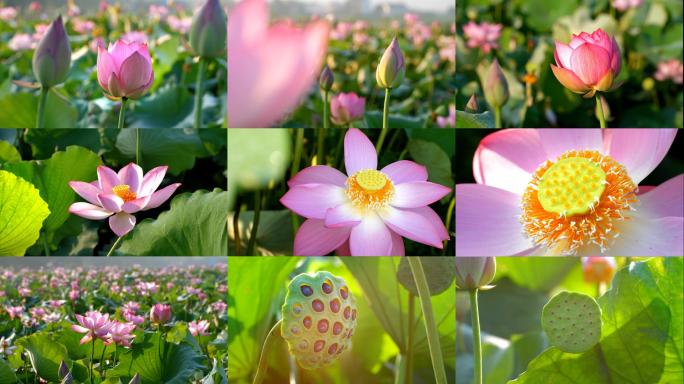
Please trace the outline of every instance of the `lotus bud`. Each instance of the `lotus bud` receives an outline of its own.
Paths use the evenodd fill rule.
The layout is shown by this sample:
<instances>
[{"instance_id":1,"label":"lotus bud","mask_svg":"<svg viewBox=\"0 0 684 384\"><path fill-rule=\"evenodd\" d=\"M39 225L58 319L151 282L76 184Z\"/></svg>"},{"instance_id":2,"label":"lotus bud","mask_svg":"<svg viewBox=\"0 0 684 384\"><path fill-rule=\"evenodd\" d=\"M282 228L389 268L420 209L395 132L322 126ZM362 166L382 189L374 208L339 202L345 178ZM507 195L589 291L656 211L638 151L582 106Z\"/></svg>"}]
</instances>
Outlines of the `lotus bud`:
<instances>
[{"instance_id":1,"label":"lotus bud","mask_svg":"<svg viewBox=\"0 0 684 384\"><path fill-rule=\"evenodd\" d=\"M484 84L484 93L486 101L488 102L493 109L499 108L507 102L509 95L508 85L497 59L494 59L487 73Z\"/></svg>"},{"instance_id":2,"label":"lotus bud","mask_svg":"<svg viewBox=\"0 0 684 384\"><path fill-rule=\"evenodd\" d=\"M379 86L383 88L393 88L397 86L402 82L405 72L405 61L396 37L394 37L391 43L385 51L376 70L376 80Z\"/></svg>"},{"instance_id":3,"label":"lotus bud","mask_svg":"<svg viewBox=\"0 0 684 384\"><path fill-rule=\"evenodd\" d=\"M608 103L603 95L600 95L600 99L604 118L607 121L611 121L612 119L610 108ZM595 115L598 121L599 115L598 104L595 108Z\"/></svg>"},{"instance_id":4,"label":"lotus bud","mask_svg":"<svg viewBox=\"0 0 684 384\"><path fill-rule=\"evenodd\" d=\"M203 6L195 12L190 31L190 45L196 54L203 57L219 57L225 54L227 47L226 41L227 31L227 18L219 0L208 0Z\"/></svg>"},{"instance_id":5,"label":"lotus bud","mask_svg":"<svg viewBox=\"0 0 684 384\"><path fill-rule=\"evenodd\" d=\"M140 376L137 372L134 377L133 377L129 383L130 384L140 384L141 382Z\"/></svg>"},{"instance_id":6,"label":"lotus bud","mask_svg":"<svg viewBox=\"0 0 684 384\"><path fill-rule=\"evenodd\" d=\"M616 263L614 259L610 257L603 257L594 256L590 257L582 257L581 264L582 262L583 277L586 282L593 283L608 283L611 281L616 270Z\"/></svg>"},{"instance_id":7,"label":"lotus bud","mask_svg":"<svg viewBox=\"0 0 684 384\"><path fill-rule=\"evenodd\" d=\"M63 360L60 363L58 370L58 377L61 379L65 379L66 377L70 372L69 368L68 367Z\"/></svg>"},{"instance_id":8,"label":"lotus bud","mask_svg":"<svg viewBox=\"0 0 684 384\"><path fill-rule=\"evenodd\" d=\"M71 64L71 51L69 41L60 15L52 22L38 44L33 57L32 64L34 75L44 88L48 88L61 83L66 80Z\"/></svg>"},{"instance_id":9,"label":"lotus bud","mask_svg":"<svg viewBox=\"0 0 684 384\"><path fill-rule=\"evenodd\" d=\"M496 263L494 257L456 257L456 283L459 288L468 290L477 289L487 286L494 278L496 270Z\"/></svg>"},{"instance_id":10,"label":"lotus bud","mask_svg":"<svg viewBox=\"0 0 684 384\"><path fill-rule=\"evenodd\" d=\"M326 65L322 71L319 78L319 85L322 90L326 91L330 91L334 82L334 77L333 73L330 68Z\"/></svg>"},{"instance_id":11,"label":"lotus bud","mask_svg":"<svg viewBox=\"0 0 684 384\"><path fill-rule=\"evenodd\" d=\"M479 107L475 94L473 94L468 101L465 107L465 111L471 113L476 113L479 111Z\"/></svg>"},{"instance_id":12,"label":"lotus bud","mask_svg":"<svg viewBox=\"0 0 684 384\"><path fill-rule=\"evenodd\" d=\"M155 304L150 311L150 322L158 324L165 324L170 320L171 316L171 309L169 305L159 304Z\"/></svg>"}]
</instances>

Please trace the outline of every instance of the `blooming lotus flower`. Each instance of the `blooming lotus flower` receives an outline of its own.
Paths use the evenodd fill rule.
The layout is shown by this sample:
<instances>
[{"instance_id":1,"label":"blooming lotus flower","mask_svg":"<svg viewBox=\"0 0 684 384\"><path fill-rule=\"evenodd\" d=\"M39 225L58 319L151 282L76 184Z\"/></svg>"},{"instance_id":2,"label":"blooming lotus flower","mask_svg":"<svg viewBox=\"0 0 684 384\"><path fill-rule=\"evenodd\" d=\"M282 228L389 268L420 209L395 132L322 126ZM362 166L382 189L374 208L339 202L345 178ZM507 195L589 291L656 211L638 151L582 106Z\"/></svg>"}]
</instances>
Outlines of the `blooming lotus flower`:
<instances>
[{"instance_id":1,"label":"blooming lotus flower","mask_svg":"<svg viewBox=\"0 0 684 384\"><path fill-rule=\"evenodd\" d=\"M80 340L80 344L86 344L94 338L99 338L106 342L105 337L109 331L113 324L109 319L109 314L102 314L96 311L86 312L85 316L77 314L75 316L80 325L71 325L71 329L76 332L87 334Z\"/></svg>"},{"instance_id":2,"label":"blooming lotus flower","mask_svg":"<svg viewBox=\"0 0 684 384\"><path fill-rule=\"evenodd\" d=\"M220 0L207 0L194 14L190 30L189 41L194 52L198 55L204 57L217 57L221 56L225 57L226 47L226 36L227 30L225 13L219 1Z\"/></svg>"},{"instance_id":3,"label":"blooming lotus flower","mask_svg":"<svg viewBox=\"0 0 684 384\"><path fill-rule=\"evenodd\" d=\"M189 32L192 25L192 17L186 17L180 18L174 15L170 15L172 16L167 17L166 21L169 26L172 30L176 31L182 34L185 34Z\"/></svg>"},{"instance_id":4,"label":"blooming lotus flower","mask_svg":"<svg viewBox=\"0 0 684 384\"><path fill-rule=\"evenodd\" d=\"M269 27L268 7L265 0L246 0L237 4L230 15L228 25L228 127L266 127L276 123L295 107L316 82L327 47L329 28L328 22L322 20L309 23L305 28L297 28L281 22Z\"/></svg>"},{"instance_id":5,"label":"blooming lotus flower","mask_svg":"<svg viewBox=\"0 0 684 384\"><path fill-rule=\"evenodd\" d=\"M676 135L677 129L509 129L490 134L481 141L473 161L474 178L479 183L456 185L456 256L519 255L537 255L670 256L683 254L684 213L684 174L679 175L652 189L640 191L637 186L664 158Z\"/></svg>"},{"instance_id":6,"label":"blooming lotus flower","mask_svg":"<svg viewBox=\"0 0 684 384\"><path fill-rule=\"evenodd\" d=\"M110 44L108 50L98 47L97 70L98 80L100 85L109 97L116 99L124 97L130 99L137 99L150 88L154 79L154 74L147 44L135 42L127 42L119 39L114 45Z\"/></svg>"},{"instance_id":7,"label":"blooming lotus flower","mask_svg":"<svg viewBox=\"0 0 684 384\"><path fill-rule=\"evenodd\" d=\"M586 282L593 283L608 283L611 281L616 269L616 263L614 258L608 257L601 257L594 256L590 257L582 257L581 262L582 263L583 277Z\"/></svg>"},{"instance_id":8,"label":"blooming lotus flower","mask_svg":"<svg viewBox=\"0 0 684 384\"><path fill-rule=\"evenodd\" d=\"M630 8L634 8L638 7L642 4L643 0L612 0L612 4L617 10L624 11Z\"/></svg>"},{"instance_id":9,"label":"blooming lotus flower","mask_svg":"<svg viewBox=\"0 0 684 384\"><path fill-rule=\"evenodd\" d=\"M456 259L456 284L459 288L468 290L477 289L487 286L494 278L496 271L496 264L495 257L462 257Z\"/></svg>"},{"instance_id":10,"label":"blooming lotus flower","mask_svg":"<svg viewBox=\"0 0 684 384\"><path fill-rule=\"evenodd\" d=\"M171 308L169 305L161 304L155 304L150 311L150 322L158 324L165 324L170 320L171 316Z\"/></svg>"},{"instance_id":11,"label":"blooming lotus flower","mask_svg":"<svg viewBox=\"0 0 684 384\"><path fill-rule=\"evenodd\" d=\"M0 356L4 355L9 356L13 354L17 347L12 345L12 340L15 336L13 332L13 334L6 338L4 336L0 338Z\"/></svg>"},{"instance_id":12,"label":"blooming lotus flower","mask_svg":"<svg viewBox=\"0 0 684 384\"><path fill-rule=\"evenodd\" d=\"M66 80L71 64L71 51L68 37L64 28L61 16L58 16L50 25L38 44L32 60L32 68L35 76L44 88L48 88L61 83Z\"/></svg>"},{"instance_id":13,"label":"blooming lotus flower","mask_svg":"<svg viewBox=\"0 0 684 384\"><path fill-rule=\"evenodd\" d=\"M386 49L376 69L376 83L382 88L390 89L398 86L403 80L405 72L405 60L403 54L395 36L389 45Z\"/></svg>"},{"instance_id":14,"label":"blooming lotus flower","mask_svg":"<svg viewBox=\"0 0 684 384\"><path fill-rule=\"evenodd\" d=\"M297 233L294 244L294 255L325 255L336 249L343 253L349 252L353 255L404 255L403 237L441 249L443 241L450 238L440 218L428 205L450 193L450 188L427 181L428 175L425 167L411 161L401 160L377 170L377 154L371 141L358 129L348 129L344 139L345 166L347 175L333 168L323 165L308 167L300 172L288 182L290 189L280 200L282 204L296 213L307 218Z\"/></svg>"},{"instance_id":15,"label":"blooming lotus flower","mask_svg":"<svg viewBox=\"0 0 684 384\"><path fill-rule=\"evenodd\" d=\"M30 35L25 33L18 33L13 36L8 43L8 48L14 51L21 51L28 50L34 48L35 43Z\"/></svg>"},{"instance_id":16,"label":"blooming lotus flower","mask_svg":"<svg viewBox=\"0 0 684 384\"><path fill-rule=\"evenodd\" d=\"M17 9L13 7L0 7L0 20L7 21L9 21L15 19L17 15Z\"/></svg>"},{"instance_id":17,"label":"blooming lotus flower","mask_svg":"<svg viewBox=\"0 0 684 384\"><path fill-rule=\"evenodd\" d=\"M671 59L657 64L657 70L654 76L658 81L664 81L670 79L677 84L682 84L684 81L684 64L680 61L676 59Z\"/></svg>"},{"instance_id":18,"label":"blooming lotus flower","mask_svg":"<svg viewBox=\"0 0 684 384\"><path fill-rule=\"evenodd\" d=\"M467 46L470 48L480 48L485 53L489 53L493 49L498 49L498 40L500 36L503 25L501 24L493 24L485 22L478 24L472 21L463 26L463 31L467 41Z\"/></svg>"},{"instance_id":19,"label":"blooming lotus flower","mask_svg":"<svg viewBox=\"0 0 684 384\"><path fill-rule=\"evenodd\" d=\"M572 39L568 45L556 41L555 59L556 65L550 64L554 74L561 84L575 93L584 94L585 98L593 97L596 91L611 91L621 84L613 84L621 69L621 56L620 49L614 37L612 38L599 28L591 34L583 32L579 35L572 34Z\"/></svg>"},{"instance_id":20,"label":"blooming lotus flower","mask_svg":"<svg viewBox=\"0 0 684 384\"><path fill-rule=\"evenodd\" d=\"M123 236L132 230L136 222L134 213L158 207L168 199L181 184L176 182L156 192L163 179L168 167L164 166L154 168L143 176L142 168L131 162L117 173L105 166L97 167L98 180L90 183L75 181L69 182L70 187L89 203L81 202L73 203L69 208L70 213L92 220L101 220L109 217L109 225L113 232L119 237Z\"/></svg>"},{"instance_id":21,"label":"blooming lotus flower","mask_svg":"<svg viewBox=\"0 0 684 384\"><path fill-rule=\"evenodd\" d=\"M11 320L18 318L22 316L24 312L24 308L21 306L6 306L5 309L7 312Z\"/></svg>"},{"instance_id":22,"label":"blooming lotus flower","mask_svg":"<svg viewBox=\"0 0 684 384\"><path fill-rule=\"evenodd\" d=\"M195 337L199 336L205 336L209 334L206 332L209 327L209 325L208 321L204 320L200 320L199 322L196 321L192 321L188 323L188 328L191 334Z\"/></svg>"},{"instance_id":23,"label":"blooming lotus flower","mask_svg":"<svg viewBox=\"0 0 684 384\"><path fill-rule=\"evenodd\" d=\"M139 316L132 312L124 311L123 314L124 319L129 323L134 323L132 324L138 325L142 324L145 320L143 316Z\"/></svg>"},{"instance_id":24,"label":"blooming lotus flower","mask_svg":"<svg viewBox=\"0 0 684 384\"><path fill-rule=\"evenodd\" d=\"M365 109L365 98L360 97L351 91L350 93L341 93L337 96L333 96L330 101L330 108L332 122L338 125L346 125L356 120L362 119L364 117Z\"/></svg>"},{"instance_id":25,"label":"blooming lotus flower","mask_svg":"<svg viewBox=\"0 0 684 384\"><path fill-rule=\"evenodd\" d=\"M106 338L105 345L109 345L113 343L126 347L131 347L131 342L136 336L130 333L136 328L136 324L130 323L123 323L116 321L114 321L109 329L108 333L106 334Z\"/></svg>"}]
</instances>

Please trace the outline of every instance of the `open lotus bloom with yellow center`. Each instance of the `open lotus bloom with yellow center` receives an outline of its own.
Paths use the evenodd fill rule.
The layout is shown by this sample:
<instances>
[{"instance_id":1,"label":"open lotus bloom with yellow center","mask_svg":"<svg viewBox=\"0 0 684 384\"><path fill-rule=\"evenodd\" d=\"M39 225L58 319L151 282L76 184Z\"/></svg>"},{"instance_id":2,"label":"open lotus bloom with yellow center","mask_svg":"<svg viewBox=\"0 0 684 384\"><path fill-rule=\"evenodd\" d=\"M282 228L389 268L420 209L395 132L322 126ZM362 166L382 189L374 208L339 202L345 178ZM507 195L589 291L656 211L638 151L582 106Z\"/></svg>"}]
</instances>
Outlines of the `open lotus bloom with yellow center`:
<instances>
[{"instance_id":1,"label":"open lotus bloom with yellow center","mask_svg":"<svg viewBox=\"0 0 684 384\"><path fill-rule=\"evenodd\" d=\"M69 182L70 187L89 203L81 202L73 203L69 209L70 213L89 219L101 220L109 217L109 225L113 232L119 237L123 236L132 230L136 222L134 213L158 207L166 201L181 184L175 183L156 191L163 180L168 167L164 166L154 168L143 176L143 168L131 162L117 173L105 166L99 166L97 170L98 180L89 183L80 181L73 181Z\"/></svg>"},{"instance_id":2,"label":"open lotus bloom with yellow center","mask_svg":"<svg viewBox=\"0 0 684 384\"><path fill-rule=\"evenodd\" d=\"M652 172L666 155L677 133L676 129L509 129L490 134L482 140L475 154L473 165L474 178L479 184L460 184L456 186L456 256L528 255L683 256L684 216L684 174L680 174L654 188L639 188L638 184Z\"/></svg>"},{"instance_id":3,"label":"open lotus bloom with yellow center","mask_svg":"<svg viewBox=\"0 0 684 384\"><path fill-rule=\"evenodd\" d=\"M621 84L614 84L614 80L620 72L621 66L621 55L619 47L614 37L609 36L600 28L590 34L583 32L579 35L572 35L572 39L567 45L556 41L555 59L556 65L551 64L552 71L561 84L575 93L584 94L585 98L593 97L596 91L609 91L616 88Z\"/></svg>"},{"instance_id":4,"label":"open lotus bloom with yellow center","mask_svg":"<svg viewBox=\"0 0 684 384\"><path fill-rule=\"evenodd\" d=\"M282 204L296 213L307 218L296 234L294 249L295 255L325 255L335 250L339 253L355 256L404 256L403 237L441 249L443 241L450 238L439 216L428 205L439 200L451 192L450 188L428 181L427 168L412 161L403 160L392 163L379 170L376 150L372 143L360 130L351 128L347 132L344 139L344 147L346 175L334 168L323 165L308 167L300 172L288 182L290 189L280 200Z\"/></svg>"}]
</instances>

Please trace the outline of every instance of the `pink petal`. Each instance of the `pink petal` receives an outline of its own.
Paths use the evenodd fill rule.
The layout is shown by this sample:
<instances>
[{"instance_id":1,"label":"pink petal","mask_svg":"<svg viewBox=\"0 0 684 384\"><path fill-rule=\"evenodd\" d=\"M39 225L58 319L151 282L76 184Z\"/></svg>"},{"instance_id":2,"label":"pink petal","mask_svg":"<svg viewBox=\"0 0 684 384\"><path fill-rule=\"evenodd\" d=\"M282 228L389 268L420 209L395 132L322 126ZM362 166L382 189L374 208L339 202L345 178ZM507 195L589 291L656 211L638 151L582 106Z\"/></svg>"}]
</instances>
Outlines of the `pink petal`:
<instances>
[{"instance_id":1,"label":"pink petal","mask_svg":"<svg viewBox=\"0 0 684 384\"><path fill-rule=\"evenodd\" d=\"M563 68L550 64L552 71L557 79L563 86L567 88L573 92L582 94L588 92L590 89L577 75L570 70Z\"/></svg>"},{"instance_id":2,"label":"pink petal","mask_svg":"<svg viewBox=\"0 0 684 384\"><path fill-rule=\"evenodd\" d=\"M409 182L400 184L395 186L395 194L390 204L395 207L406 208L415 208L429 205L439 200L451 192L451 188L435 183L424 181L417 181L415 182Z\"/></svg>"},{"instance_id":3,"label":"pink petal","mask_svg":"<svg viewBox=\"0 0 684 384\"><path fill-rule=\"evenodd\" d=\"M538 129L539 138L543 148L547 155L547 158L555 161L558 156L567 151L572 150L596 150L605 154L602 133L602 129L568 129L548 128L546 129Z\"/></svg>"},{"instance_id":4,"label":"pink petal","mask_svg":"<svg viewBox=\"0 0 684 384\"><path fill-rule=\"evenodd\" d=\"M139 192L143 177L143 171L141 167L134 163L130 163L118 171L118 178L123 184L128 185L131 191L138 194Z\"/></svg>"},{"instance_id":5,"label":"pink petal","mask_svg":"<svg viewBox=\"0 0 684 384\"><path fill-rule=\"evenodd\" d=\"M109 79L112 73L117 74L117 69L112 59L107 51L101 47L98 47L97 66L97 73L98 81L101 87L108 90L108 85Z\"/></svg>"},{"instance_id":6,"label":"pink petal","mask_svg":"<svg viewBox=\"0 0 684 384\"><path fill-rule=\"evenodd\" d=\"M329 228L353 226L358 224L363 218L356 208L350 203L345 203L333 208L328 209L325 215L325 226Z\"/></svg>"},{"instance_id":7,"label":"pink petal","mask_svg":"<svg viewBox=\"0 0 684 384\"><path fill-rule=\"evenodd\" d=\"M149 202L154 195L149 195L147 196L141 197L124 203L121 208L124 212L132 214L142 210L146 208L149 204ZM154 194L159 193L158 191Z\"/></svg>"},{"instance_id":8,"label":"pink petal","mask_svg":"<svg viewBox=\"0 0 684 384\"><path fill-rule=\"evenodd\" d=\"M610 129L605 132L606 147L608 148L608 154L627 168L629 175L635 183L639 183L649 175L658 165L663 159L669 150L678 131L677 129Z\"/></svg>"},{"instance_id":9,"label":"pink petal","mask_svg":"<svg viewBox=\"0 0 684 384\"><path fill-rule=\"evenodd\" d=\"M288 186L291 187L302 184L333 184L344 188L347 178L343 173L336 169L325 165L318 165L314 166L308 167L296 174L293 178L288 181Z\"/></svg>"},{"instance_id":10,"label":"pink petal","mask_svg":"<svg viewBox=\"0 0 684 384\"><path fill-rule=\"evenodd\" d=\"M124 61L120 67L119 76L120 83L123 87L122 92L126 95L132 94L136 90L149 83L152 72L152 68L150 64L140 53L136 51Z\"/></svg>"},{"instance_id":11,"label":"pink petal","mask_svg":"<svg viewBox=\"0 0 684 384\"><path fill-rule=\"evenodd\" d=\"M108 50L111 57L117 70L118 75L122 66L125 60L138 51L138 47L141 43L133 42L129 43L123 40L117 40L112 46L111 42Z\"/></svg>"},{"instance_id":12,"label":"pink petal","mask_svg":"<svg viewBox=\"0 0 684 384\"><path fill-rule=\"evenodd\" d=\"M116 213L121 211L121 208L124 202L122 198L116 195L112 194L98 194L98 198L102 207L109 211Z\"/></svg>"},{"instance_id":13,"label":"pink petal","mask_svg":"<svg viewBox=\"0 0 684 384\"><path fill-rule=\"evenodd\" d=\"M91 204L82 202L78 202L72 204L69 208L69 213L73 214L89 219L95 220L99 220L104 219L112 215L113 213L101 207Z\"/></svg>"},{"instance_id":14,"label":"pink petal","mask_svg":"<svg viewBox=\"0 0 684 384\"><path fill-rule=\"evenodd\" d=\"M344 145L345 167L347 175L351 176L361 170L368 169L377 170L377 154L374 146L367 136L362 133L359 129L354 128L350 128L347 132L344 139Z\"/></svg>"},{"instance_id":15,"label":"pink petal","mask_svg":"<svg viewBox=\"0 0 684 384\"><path fill-rule=\"evenodd\" d=\"M394 256L405 256L404 240L403 239L400 235L393 231L390 231L391 235L392 243L391 255Z\"/></svg>"},{"instance_id":16,"label":"pink petal","mask_svg":"<svg viewBox=\"0 0 684 384\"><path fill-rule=\"evenodd\" d=\"M547 156L542 147L537 131L533 129L506 129L487 135L480 143L475 153L473 161L473 172L475 180L479 183L502 189L518 194L522 194L526 188L534 171L547 160Z\"/></svg>"},{"instance_id":17,"label":"pink petal","mask_svg":"<svg viewBox=\"0 0 684 384\"><path fill-rule=\"evenodd\" d=\"M300 227L295 237L294 244L294 255L307 256L323 256L330 253L344 243L349 238L351 227L331 228L325 227L323 220L311 219L307 219Z\"/></svg>"},{"instance_id":18,"label":"pink petal","mask_svg":"<svg viewBox=\"0 0 684 384\"><path fill-rule=\"evenodd\" d=\"M338 256L351 256L351 252L348 240L344 242L335 250L335 254Z\"/></svg>"},{"instance_id":19,"label":"pink petal","mask_svg":"<svg viewBox=\"0 0 684 384\"><path fill-rule=\"evenodd\" d=\"M124 96L122 90L123 88L120 82L118 77L115 73L111 73L107 83L107 87L104 87L104 90L112 96L117 98Z\"/></svg>"},{"instance_id":20,"label":"pink petal","mask_svg":"<svg viewBox=\"0 0 684 384\"><path fill-rule=\"evenodd\" d=\"M134 228L136 221L135 216L129 214L124 212L120 212L109 218L109 223L110 227L115 234L119 237L123 236L129 232Z\"/></svg>"},{"instance_id":21,"label":"pink petal","mask_svg":"<svg viewBox=\"0 0 684 384\"><path fill-rule=\"evenodd\" d=\"M408 160L401 160L390 164L382 168L381 172L388 176L392 181L396 185L407 182L416 181L427 181L428 177L427 167Z\"/></svg>"},{"instance_id":22,"label":"pink petal","mask_svg":"<svg viewBox=\"0 0 684 384\"><path fill-rule=\"evenodd\" d=\"M88 333L89 331L89 329L83 327L75 324L73 324L72 326L71 324L71 329L76 332L81 333Z\"/></svg>"},{"instance_id":23,"label":"pink petal","mask_svg":"<svg viewBox=\"0 0 684 384\"><path fill-rule=\"evenodd\" d=\"M409 211L414 212L419 214L429 221L435 231L438 235L442 241L449 240L450 236L446 229L442 219L432 208L426 206L426 207L413 208L405 209L401 209L404 211Z\"/></svg>"},{"instance_id":24,"label":"pink petal","mask_svg":"<svg viewBox=\"0 0 684 384\"><path fill-rule=\"evenodd\" d=\"M112 187L122 184L117 175L113 170L105 166L98 166L97 171L98 178L100 185L100 189L102 193L112 193Z\"/></svg>"},{"instance_id":25,"label":"pink petal","mask_svg":"<svg viewBox=\"0 0 684 384\"><path fill-rule=\"evenodd\" d=\"M80 339L80 345L85 344L91 341L92 339L92 333L89 333L84 336L84 337Z\"/></svg>"},{"instance_id":26,"label":"pink petal","mask_svg":"<svg viewBox=\"0 0 684 384\"><path fill-rule=\"evenodd\" d=\"M620 229L620 235L616 240L615 244L610 247L607 251L608 255L613 256L680 256L684 255L684 218L680 217L664 217L655 219L651 219L646 217L641 217L638 210L637 213L632 219L623 222Z\"/></svg>"},{"instance_id":27,"label":"pink petal","mask_svg":"<svg viewBox=\"0 0 684 384\"><path fill-rule=\"evenodd\" d=\"M101 193L97 186L89 183L78 181L70 181L69 185L76 193L87 201L93 204L99 204L99 201L97 197L97 194Z\"/></svg>"},{"instance_id":28,"label":"pink petal","mask_svg":"<svg viewBox=\"0 0 684 384\"><path fill-rule=\"evenodd\" d=\"M605 49L597 45L591 44L583 44L574 50L570 59L572 71L579 77L582 82L590 86L597 84L600 79L610 70L610 55Z\"/></svg>"},{"instance_id":29,"label":"pink petal","mask_svg":"<svg viewBox=\"0 0 684 384\"><path fill-rule=\"evenodd\" d=\"M384 222L389 226L391 230L408 239L442 249L443 247L441 233L435 230L431 222L423 216L415 212L409 210L405 210L389 207L380 214Z\"/></svg>"},{"instance_id":30,"label":"pink petal","mask_svg":"<svg viewBox=\"0 0 684 384\"><path fill-rule=\"evenodd\" d=\"M456 256L501 256L517 254L533 247L532 243L523 233L523 228L518 219L520 212L520 197L513 193L496 188L475 184L458 184L456 188Z\"/></svg>"},{"instance_id":31,"label":"pink petal","mask_svg":"<svg viewBox=\"0 0 684 384\"><path fill-rule=\"evenodd\" d=\"M152 169L148 173L144 175L138 196L144 196L151 195L159 186L163 180L166 172L168 168L167 166L161 166Z\"/></svg>"},{"instance_id":32,"label":"pink petal","mask_svg":"<svg viewBox=\"0 0 684 384\"><path fill-rule=\"evenodd\" d=\"M349 241L350 245L350 249L352 256L391 256L391 251L393 246L391 232L379 217L373 213L365 216L361 223L352 228Z\"/></svg>"},{"instance_id":33,"label":"pink petal","mask_svg":"<svg viewBox=\"0 0 684 384\"><path fill-rule=\"evenodd\" d=\"M573 50L570 46L564 44L557 41L555 43L555 59L556 63L559 67L564 68L570 69L571 67L570 62L570 58L572 54Z\"/></svg>"},{"instance_id":34,"label":"pink petal","mask_svg":"<svg viewBox=\"0 0 684 384\"><path fill-rule=\"evenodd\" d=\"M668 217L681 217L684 213L684 174L680 174L639 196L640 204L637 208L639 214L653 218Z\"/></svg>"},{"instance_id":35,"label":"pink petal","mask_svg":"<svg viewBox=\"0 0 684 384\"><path fill-rule=\"evenodd\" d=\"M174 183L152 194L146 206L144 206L144 210L147 210L159 207L161 205L170 198L170 197L176 190L182 184L178 183Z\"/></svg>"},{"instance_id":36,"label":"pink petal","mask_svg":"<svg viewBox=\"0 0 684 384\"><path fill-rule=\"evenodd\" d=\"M572 38L569 44L568 44L570 48L575 49L581 45L586 43L587 42L583 39L573 34Z\"/></svg>"},{"instance_id":37,"label":"pink petal","mask_svg":"<svg viewBox=\"0 0 684 384\"><path fill-rule=\"evenodd\" d=\"M307 218L324 219L327 209L335 207L348 201L343 188L328 184L302 184L292 188L279 200L283 205L298 214Z\"/></svg>"}]
</instances>

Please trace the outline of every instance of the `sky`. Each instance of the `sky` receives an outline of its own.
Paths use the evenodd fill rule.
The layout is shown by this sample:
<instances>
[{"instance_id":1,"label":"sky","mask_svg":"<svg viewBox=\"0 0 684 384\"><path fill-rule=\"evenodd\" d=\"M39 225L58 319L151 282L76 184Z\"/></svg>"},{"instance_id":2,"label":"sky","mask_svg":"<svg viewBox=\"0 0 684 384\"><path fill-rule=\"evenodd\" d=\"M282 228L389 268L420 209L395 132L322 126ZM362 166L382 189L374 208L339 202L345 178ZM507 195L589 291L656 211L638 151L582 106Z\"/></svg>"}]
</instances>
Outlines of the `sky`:
<instances>
[{"instance_id":1,"label":"sky","mask_svg":"<svg viewBox=\"0 0 684 384\"><path fill-rule=\"evenodd\" d=\"M389 0L391 2L402 2L411 8L421 11L431 11L442 12L453 7L454 3L453 0ZM299 1L312 3L316 2L321 3L327 3L336 2L334 3L346 2L346 0L296 0ZM379 4L385 3L387 0L370 0L371 4L373 7ZM280 0L283 1L290 1L288 0Z\"/></svg>"}]
</instances>

